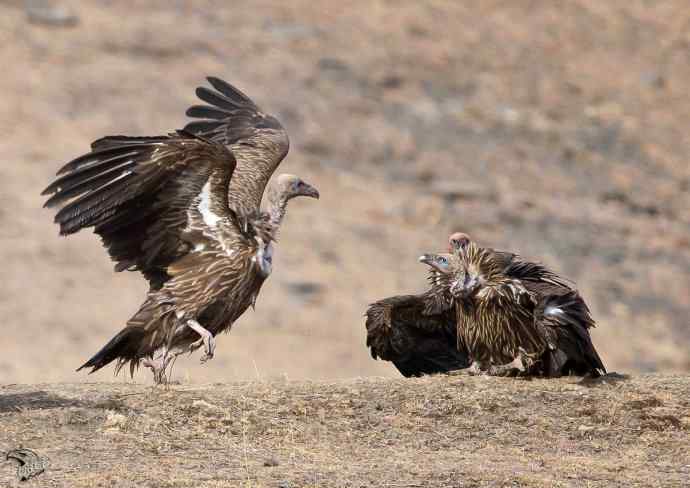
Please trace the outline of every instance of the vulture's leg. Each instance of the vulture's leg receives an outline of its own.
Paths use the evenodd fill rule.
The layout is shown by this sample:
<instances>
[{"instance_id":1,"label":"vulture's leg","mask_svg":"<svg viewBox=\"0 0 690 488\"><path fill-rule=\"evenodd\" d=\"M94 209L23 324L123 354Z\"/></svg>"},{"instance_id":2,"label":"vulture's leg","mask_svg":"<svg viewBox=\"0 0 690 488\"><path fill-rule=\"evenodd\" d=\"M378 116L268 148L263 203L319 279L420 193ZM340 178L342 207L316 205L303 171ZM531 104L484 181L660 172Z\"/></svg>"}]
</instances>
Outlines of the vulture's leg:
<instances>
[{"instance_id":1,"label":"vulture's leg","mask_svg":"<svg viewBox=\"0 0 690 488\"><path fill-rule=\"evenodd\" d=\"M492 365L488 370L488 374L492 376L499 376L503 377L516 376L525 371L525 368L521 357L517 356L511 363L496 366Z\"/></svg>"},{"instance_id":2,"label":"vulture's leg","mask_svg":"<svg viewBox=\"0 0 690 488\"><path fill-rule=\"evenodd\" d=\"M154 382L156 385L167 383L166 369L172 357L169 356L167 349L164 349L162 354L158 355L154 358L146 358L142 359L143 366L150 368L154 375Z\"/></svg>"},{"instance_id":3,"label":"vulture's leg","mask_svg":"<svg viewBox=\"0 0 690 488\"><path fill-rule=\"evenodd\" d=\"M456 370L450 371L445 374L453 376L467 375L474 376L486 374L486 368L478 361L473 361L469 367Z\"/></svg>"},{"instance_id":4,"label":"vulture's leg","mask_svg":"<svg viewBox=\"0 0 690 488\"><path fill-rule=\"evenodd\" d=\"M510 363L498 366L492 366L490 369L489 374L493 376L529 376L533 371L535 364L533 356L527 353L524 349L520 347L516 358Z\"/></svg>"},{"instance_id":5,"label":"vulture's leg","mask_svg":"<svg viewBox=\"0 0 690 488\"><path fill-rule=\"evenodd\" d=\"M205 352L204 356L202 356L201 361L203 363L213 358L215 349L215 340L212 334L195 320L191 319L187 321L186 325L198 333L202 337L197 341L188 346L191 353L203 344Z\"/></svg>"}]
</instances>

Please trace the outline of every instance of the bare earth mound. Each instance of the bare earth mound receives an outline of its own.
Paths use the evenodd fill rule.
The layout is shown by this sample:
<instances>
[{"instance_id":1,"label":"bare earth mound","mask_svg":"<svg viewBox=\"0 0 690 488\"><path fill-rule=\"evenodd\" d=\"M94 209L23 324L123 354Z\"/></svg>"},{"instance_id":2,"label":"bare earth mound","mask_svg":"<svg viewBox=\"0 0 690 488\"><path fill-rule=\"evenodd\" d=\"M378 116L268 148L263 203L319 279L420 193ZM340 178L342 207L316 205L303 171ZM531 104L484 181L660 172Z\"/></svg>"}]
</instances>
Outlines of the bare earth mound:
<instances>
[{"instance_id":1,"label":"bare earth mound","mask_svg":"<svg viewBox=\"0 0 690 488\"><path fill-rule=\"evenodd\" d=\"M429 377L415 380L361 379L333 382L243 382L207 385L173 385L166 389L134 384L109 384L11 385L0 387L1 449L28 447L51 460L47 471L24 485L29 486L130 486L197 487L234 486L301 487L308 486L337 487L612 486L688 486L690 482L690 378L686 376L647 375L628 379L618 377L586 383L573 379L531 381L493 378ZM0 464L0 486L15 483L15 466Z\"/></svg>"}]
</instances>

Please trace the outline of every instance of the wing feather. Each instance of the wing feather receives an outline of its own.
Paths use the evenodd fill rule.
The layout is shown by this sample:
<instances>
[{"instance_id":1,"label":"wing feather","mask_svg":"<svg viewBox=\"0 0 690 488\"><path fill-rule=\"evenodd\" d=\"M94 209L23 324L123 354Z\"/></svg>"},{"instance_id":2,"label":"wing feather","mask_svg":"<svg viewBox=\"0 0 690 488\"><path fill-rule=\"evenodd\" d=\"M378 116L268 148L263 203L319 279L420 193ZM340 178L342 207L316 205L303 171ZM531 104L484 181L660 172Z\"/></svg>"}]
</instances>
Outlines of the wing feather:
<instances>
[{"instance_id":1,"label":"wing feather","mask_svg":"<svg viewBox=\"0 0 690 488\"><path fill-rule=\"evenodd\" d=\"M59 172L61 176L44 190L43 195L51 195L45 206L61 206L54 219L60 226L60 234L67 235L91 226L101 237L113 260L117 262L116 270L140 269L156 289L166 278L166 267L190 250L189 229L204 230L207 225L204 221L202 211L212 212L216 217L228 219L236 231L240 232L237 216L228 206L227 191L236 162L232 153L224 146L183 131L166 136L137 138L121 136L100 139L92 144L93 151L65 165ZM201 209L202 202L209 208Z\"/></svg>"},{"instance_id":2,"label":"wing feather","mask_svg":"<svg viewBox=\"0 0 690 488\"><path fill-rule=\"evenodd\" d=\"M425 374L441 373L463 368L468 366L468 357L465 350L457 348L455 317L453 309L437 314L429 314L424 311L428 308L429 292L421 295L405 295L386 298L371 305L366 313L367 344L374 359L379 358L393 362L397 369L405 376L419 376Z\"/></svg>"},{"instance_id":3,"label":"wing feather","mask_svg":"<svg viewBox=\"0 0 690 488\"><path fill-rule=\"evenodd\" d=\"M228 146L237 160L237 166L230 185L229 202L231 208L246 214L259 211L263 193L270 178L289 150L289 139L285 130L276 118L262 112L254 102L237 88L218 78L207 78L213 89L201 86L196 89L197 97L209 105L194 105L187 110L186 115L197 120L187 123L185 130Z\"/></svg>"}]
</instances>

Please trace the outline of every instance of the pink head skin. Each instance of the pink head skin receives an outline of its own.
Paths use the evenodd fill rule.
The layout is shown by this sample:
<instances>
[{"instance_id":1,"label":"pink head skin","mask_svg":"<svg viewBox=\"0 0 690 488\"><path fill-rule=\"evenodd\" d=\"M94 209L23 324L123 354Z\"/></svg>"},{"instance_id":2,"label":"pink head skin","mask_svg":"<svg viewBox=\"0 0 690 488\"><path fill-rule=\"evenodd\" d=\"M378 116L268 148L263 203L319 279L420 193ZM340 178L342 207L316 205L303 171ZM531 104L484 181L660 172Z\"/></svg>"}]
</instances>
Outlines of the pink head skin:
<instances>
[{"instance_id":1,"label":"pink head skin","mask_svg":"<svg viewBox=\"0 0 690 488\"><path fill-rule=\"evenodd\" d=\"M451 253L455 252L464 251L470 243L471 241L470 237L466 234L461 232L456 232L451 234L448 240L448 249Z\"/></svg>"}]
</instances>

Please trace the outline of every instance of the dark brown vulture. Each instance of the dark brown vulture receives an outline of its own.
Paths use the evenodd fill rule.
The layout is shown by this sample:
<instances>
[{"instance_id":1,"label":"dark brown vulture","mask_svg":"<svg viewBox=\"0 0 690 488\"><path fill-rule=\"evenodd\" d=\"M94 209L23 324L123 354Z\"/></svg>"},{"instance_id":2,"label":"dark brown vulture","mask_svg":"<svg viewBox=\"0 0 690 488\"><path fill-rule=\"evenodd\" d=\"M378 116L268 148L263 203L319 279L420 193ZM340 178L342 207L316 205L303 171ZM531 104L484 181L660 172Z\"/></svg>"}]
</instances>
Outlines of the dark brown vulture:
<instances>
[{"instance_id":1,"label":"dark brown vulture","mask_svg":"<svg viewBox=\"0 0 690 488\"><path fill-rule=\"evenodd\" d=\"M149 280L150 289L145 302L116 336L79 369L88 368L93 372L116 360L116 373L129 362L131 375L140 363L152 368L156 382L164 381L166 367L177 354L204 346L202 362L214 356L214 335L230 329L233 323L255 300L262 284L272 270L272 245L289 200L296 196L319 197L315 189L292 175L280 175L269 190L267 211L260 211L259 207L266 183L287 152L287 135L275 118L264 114L244 95L226 83L214 78L212 83L223 93L213 93L214 100L237 109L217 126L228 134L234 134L234 143L229 146L185 130L161 137L106 137L93 143L91 152L70 162L58 172L59 178L42 193L52 195L44 206L61 207L55 218L63 236L91 227L99 234L112 259L117 262L115 271L138 270ZM238 175L246 186L235 186Z\"/></svg>"},{"instance_id":2,"label":"dark brown vulture","mask_svg":"<svg viewBox=\"0 0 690 488\"><path fill-rule=\"evenodd\" d=\"M515 255L482 248L471 242L458 250L449 266L450 291L456 301L458 339L467 350L473 362L472 369L501 375L516 368L524 373L554 377L569 374L598 376L607 372L592 343L588 329L595 325L588 308L576 290L570 287L566 281L540 264L527 262Z\"/></svg>"},{"instance_id":3,"label":"dark brown vulture","mask_svg":"<svg viewBox=\"0 0 690 488\"><path fill-rule=\"evenodd\" d=\"M366 312L367 345L374 360L379 358L392 362L404 377L447 372L465 368L469 365L466 352L457 348L457 332L455 312L448 286L438 280L442 276L438 269L444 269L448 262L448 257L438 256L431 260L424 256L419 259L431 267L429 278L431 288L420 295L403 295L386 298L372 304Z\"/></svg>"}]
</instances>

